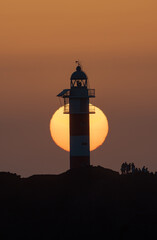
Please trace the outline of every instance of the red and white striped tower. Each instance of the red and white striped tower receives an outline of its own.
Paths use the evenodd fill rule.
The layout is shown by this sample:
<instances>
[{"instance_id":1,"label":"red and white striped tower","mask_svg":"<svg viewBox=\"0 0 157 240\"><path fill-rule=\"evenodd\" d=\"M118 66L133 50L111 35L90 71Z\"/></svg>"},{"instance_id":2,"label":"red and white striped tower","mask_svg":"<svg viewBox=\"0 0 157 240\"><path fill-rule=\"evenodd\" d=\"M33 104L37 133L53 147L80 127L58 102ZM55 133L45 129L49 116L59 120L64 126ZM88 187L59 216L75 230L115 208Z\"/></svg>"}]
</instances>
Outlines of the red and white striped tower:
<instances>
[{"instance_id":1,"label":"red and white striped tower","mask_svg":"<svg viewBox=\"0 0 157 240\"><path fill-rule=\"evenodd\" d=\"M87 79L88 79L86 74L82 71L80 66L78 62L78 65L75 72L71 75L71 79L70 87L72 88L63 90L60 94L56 95L59 97L63 97L64 99L64 113L68 113L70 118L70 169L82 167L91 165L90 164L90 148L89 127L89 114L91 113L95 113L93 108L92 110L89 104L89 98L94 98L95 96L95 89L88 89Z\"/></svg>"}]
</instances>

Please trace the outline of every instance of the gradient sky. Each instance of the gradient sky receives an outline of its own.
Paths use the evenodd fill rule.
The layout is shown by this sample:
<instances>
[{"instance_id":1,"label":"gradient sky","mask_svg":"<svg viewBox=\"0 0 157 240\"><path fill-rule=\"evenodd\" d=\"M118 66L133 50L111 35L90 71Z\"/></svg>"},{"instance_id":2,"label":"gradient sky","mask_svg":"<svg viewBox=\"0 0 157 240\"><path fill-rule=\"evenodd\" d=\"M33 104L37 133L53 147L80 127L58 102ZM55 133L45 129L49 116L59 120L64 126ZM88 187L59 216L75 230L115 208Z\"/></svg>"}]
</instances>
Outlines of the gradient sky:
<instances>
[{"instance_id":1,"label":"gradient sky","mask_svg":"<svg viewBox=\"0 0 157 240\"><path fill-rule=\"evenodd\" d=\"M109 134L104 144L98 149L91 153L91 164L98 165L118 171L122 162L134 162L137 167L147 166L150 171L157 171L157 149L156 145L157 139L157 33L157 16L156 12L157 6L157 0L106 0L82 0L78 1L68 0L22 0L1 0L0 7L0 171L6 171L15 172L23 176L42 173L59 173L65 171L69 168L69 154L55 145L51 138L49 130L49 122L53 113L60 107L60 103L56 96L62 89L69 87L71 74L75 69L75 60L79 59L90 81L90 87L96 89L95 105L103 110L109 120Z\"/></svg>"}]
</instances>

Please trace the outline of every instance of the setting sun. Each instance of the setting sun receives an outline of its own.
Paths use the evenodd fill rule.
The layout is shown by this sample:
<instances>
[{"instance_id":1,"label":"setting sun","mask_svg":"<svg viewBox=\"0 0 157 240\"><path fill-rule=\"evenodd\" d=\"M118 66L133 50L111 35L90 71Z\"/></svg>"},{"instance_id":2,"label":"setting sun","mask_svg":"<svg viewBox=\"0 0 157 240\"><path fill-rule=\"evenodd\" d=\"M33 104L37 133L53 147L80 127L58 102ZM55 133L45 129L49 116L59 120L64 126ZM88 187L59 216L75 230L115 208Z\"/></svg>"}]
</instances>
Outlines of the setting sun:
<instances>
[{"instance_id":1,"label":"setting sun","mask_svg":"<svg viewBox=\"0 0 157 240\"><path fill-rule=\"evenodd\" d=\"M70 151L70 147L69 130L69 115L67 114L63 114L64 109L63 105L54 113L50 121L50 130L52 138L57 145L63 149L67 151ZM101 145L102 145L105 140L108 133L109 128L108 125L108 121L105 115L99 108L95 107L95 114L90 114L90 151L92 151L99 147Z\"/></svg>"}]
</instances>

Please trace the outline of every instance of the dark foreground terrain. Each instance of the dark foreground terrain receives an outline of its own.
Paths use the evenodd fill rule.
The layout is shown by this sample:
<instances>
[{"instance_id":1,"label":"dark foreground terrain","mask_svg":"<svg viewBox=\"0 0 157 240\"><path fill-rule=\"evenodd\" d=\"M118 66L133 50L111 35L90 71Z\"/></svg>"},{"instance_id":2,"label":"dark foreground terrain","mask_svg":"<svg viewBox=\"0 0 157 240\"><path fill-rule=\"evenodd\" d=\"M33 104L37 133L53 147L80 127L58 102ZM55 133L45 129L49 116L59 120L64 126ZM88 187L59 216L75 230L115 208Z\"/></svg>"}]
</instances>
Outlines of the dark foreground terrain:
<instances>
[{"instance_id":1,"label":"dark foreground terrain","mask_svg":"<svg viewBox=\"0 0 157 240\"><path fill-rule=\"evenodd\" d=\"M119 173L100 167L90 167L71 171L71 170L59 175L37 175L26 178L21 178L15 174L0 172L0 239L45 239L43 240L52 239L107 239L157 239L157 176L149 174L133 175L119 175Z\"/></svg>"}]
</instances>

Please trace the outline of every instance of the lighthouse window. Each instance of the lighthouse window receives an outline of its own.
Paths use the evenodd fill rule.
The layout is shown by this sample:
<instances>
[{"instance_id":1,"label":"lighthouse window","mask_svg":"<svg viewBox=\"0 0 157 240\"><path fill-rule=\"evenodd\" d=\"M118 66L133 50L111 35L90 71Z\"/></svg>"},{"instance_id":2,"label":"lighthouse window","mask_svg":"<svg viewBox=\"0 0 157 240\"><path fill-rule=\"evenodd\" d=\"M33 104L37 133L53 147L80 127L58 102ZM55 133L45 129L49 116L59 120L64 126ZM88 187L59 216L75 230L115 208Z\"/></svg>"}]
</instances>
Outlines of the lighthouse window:
<instances>
[{"instance_id":1,"label":"lighthouse window","mask_svg":"<svg viewBox=\"0 0 157 240\"><path fill-rule=\"evenodd\" d=\"M77 81L77 87L81 87L81 85L82 85L80 81Z\"/></svg>"}]
</instances>

